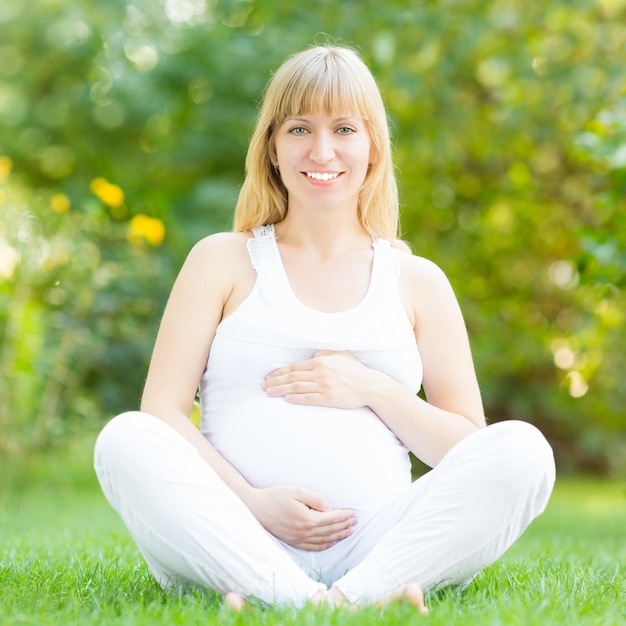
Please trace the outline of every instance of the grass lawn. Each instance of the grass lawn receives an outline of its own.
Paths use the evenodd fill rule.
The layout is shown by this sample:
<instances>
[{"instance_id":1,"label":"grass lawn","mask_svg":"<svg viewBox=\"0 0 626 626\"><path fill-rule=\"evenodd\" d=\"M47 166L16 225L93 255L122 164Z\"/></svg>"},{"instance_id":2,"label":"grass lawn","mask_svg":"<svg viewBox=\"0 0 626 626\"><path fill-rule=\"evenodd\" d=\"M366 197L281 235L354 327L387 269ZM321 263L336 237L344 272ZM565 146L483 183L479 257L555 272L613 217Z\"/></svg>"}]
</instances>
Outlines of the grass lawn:
<instances>
[{"instance_id":1,"label":"grass lawn","mask_svg":"<svg viewBox=\"0 0 626 626\"><path fill-rule=\"evenodd\" d=\"M424 623L429 626L452 625L622 626L626 624L626 484L588 479L560 478L549 508L499 562L481 573L463 594L445 593L428 597L430 615L423 618L401 603L377 610L367 609L355 614L311 607L301 611L252 609L238 615L222 609L219 598L210 593L165 594L153 581L124 528L99 491L91 467L91 440L44 456L0 461L0 626L149 625L241 624L252 625L383 625Z\"/></svg>"}]
</instances>

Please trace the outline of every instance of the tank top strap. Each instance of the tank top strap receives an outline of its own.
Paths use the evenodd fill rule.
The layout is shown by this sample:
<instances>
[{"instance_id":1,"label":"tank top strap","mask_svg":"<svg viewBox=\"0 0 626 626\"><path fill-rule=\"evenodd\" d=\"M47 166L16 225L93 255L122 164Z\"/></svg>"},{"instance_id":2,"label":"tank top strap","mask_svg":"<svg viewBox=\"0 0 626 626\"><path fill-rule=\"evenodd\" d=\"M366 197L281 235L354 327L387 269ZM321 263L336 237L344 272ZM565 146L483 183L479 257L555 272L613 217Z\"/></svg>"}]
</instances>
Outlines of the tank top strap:
<instances>
[{"instance_id":1,"label":"tank top strap","mask_svg":"<svg viewBox=\"0 0 626 626\"><path fill-rule=\"evenodd\" d=\"M370 290L369 294L374 302L378 302L382 305L384 301L380 298L393 299L399 296L398 283L400 271L397 257L394 249L388 240L373 236L374 260L372 271Z\"/></svg>"},{"instance_id":2,"label":"tank top strap","mask_svg":"<svg viewBox=\"0 0 626 626\"><path fill-rule=\"evenodd\" d=\"M282 284L282 264L278 251L275 232L273 223L268 225L260 226L252 230L254 237L249 239L247 243L248 250L252 265L257 273L257 281L260 286L264 285L266 289L270 289L274 292L276 289L285 288Z\"/></svg>"},{"instance_id":3,"label":"tank top strap","mask_svg":"<svg viewBox=\"0 0 626 626\"><path fill-rule=\"evenodd\" d=\"M248 239L247 246L252 265L257 273L256 290L270 301L283 302L288 298L289 291L277 246L274 225L270 224L257 227L252 230L254 237Z\"/></svg>"},{"instance_id":4,"label":"tank top strap","mask_svg":"<svg viewBox=\"0 0 626 626\"><path fill-rule=\"evenodd\" d=\"M273 246L275 239L274 224L256 227L252 230L254 237L249 239L247 243L248 250L251 261L254 268L260 276L264 273L263 269L270 265L274 264Z\"/></svg>"}]
</instances>

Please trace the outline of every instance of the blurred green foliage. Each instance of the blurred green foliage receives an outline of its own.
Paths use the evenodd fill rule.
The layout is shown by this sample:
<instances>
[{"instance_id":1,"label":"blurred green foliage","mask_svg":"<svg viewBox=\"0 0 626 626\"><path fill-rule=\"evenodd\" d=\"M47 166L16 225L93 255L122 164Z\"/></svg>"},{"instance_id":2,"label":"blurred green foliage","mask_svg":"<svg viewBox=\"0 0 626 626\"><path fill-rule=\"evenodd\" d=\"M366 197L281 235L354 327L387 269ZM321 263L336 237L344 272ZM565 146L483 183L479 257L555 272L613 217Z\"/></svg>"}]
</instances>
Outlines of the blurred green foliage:
<instances>
[{"instance_id":1,"label":"blurred green foliage","mask_svg":"<svg viewBox=\"0 0 626 626\"><path fill-rule=\"evenodd\" d=\"M33 0L0 6L0 450L48 444L72 431L96 428L112 414L137 405L159 316L176 272L191 244L206 234L229 228L259 97L272 71L291 53L326 38L358 48L376 75L389 109L401 187L403 235L418 254L434 259L449 274L466 315L489 419L522 418L541 426L555 446L561 468L626 474L626 365L624 334L626 267L626 98L623 67L626 44L626 0L554 0L537 5L519 0L319 1L312 6L280 0L108 0Z\"/></svg>"}]
</instances>

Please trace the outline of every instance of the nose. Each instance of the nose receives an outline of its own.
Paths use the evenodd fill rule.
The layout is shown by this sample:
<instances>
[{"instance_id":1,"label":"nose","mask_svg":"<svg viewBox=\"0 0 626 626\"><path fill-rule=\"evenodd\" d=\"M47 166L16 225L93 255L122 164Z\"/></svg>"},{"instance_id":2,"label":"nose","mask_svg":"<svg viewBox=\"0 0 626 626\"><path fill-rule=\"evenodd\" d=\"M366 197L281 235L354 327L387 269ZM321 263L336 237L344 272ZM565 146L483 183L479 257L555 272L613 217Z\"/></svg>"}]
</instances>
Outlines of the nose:
<instances>
[{"instance_id":1,"label":"nose","mask_svg":"<svg viewBox=\"0 0 626 626\"><path fill-rule=\"evenodd\" d=\"M321 131L314 134L309 156L312 161L321 164L331 161L335 156L333 140L331 134L325 131Z\"/></svg>"}]
</instances>

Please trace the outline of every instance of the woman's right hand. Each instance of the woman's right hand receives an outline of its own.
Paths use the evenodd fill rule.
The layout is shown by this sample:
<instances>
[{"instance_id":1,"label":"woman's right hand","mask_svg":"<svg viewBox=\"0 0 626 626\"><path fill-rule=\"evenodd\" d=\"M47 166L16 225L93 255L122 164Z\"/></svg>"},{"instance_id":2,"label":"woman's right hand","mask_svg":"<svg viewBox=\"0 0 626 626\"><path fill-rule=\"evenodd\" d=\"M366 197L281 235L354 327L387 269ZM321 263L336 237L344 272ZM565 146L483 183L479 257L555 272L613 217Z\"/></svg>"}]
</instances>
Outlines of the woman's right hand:
<instances>
[{"instance_id":1,"label":"woman's right hand","mask_svg":"<svg viewBox=\"0 0 626 626\"><path fill-rule=\"evenodd\" d=\"M287 544L300 549L312 551L319 551L329 548L336 542L346 538L352 534L352 528L358 521L352 509L332 509L323 497L306 489L290 486L275 486L267 488L254 488L246 495L245 502L255 516L266 530Z\"/></svg>"}]
</instances>

